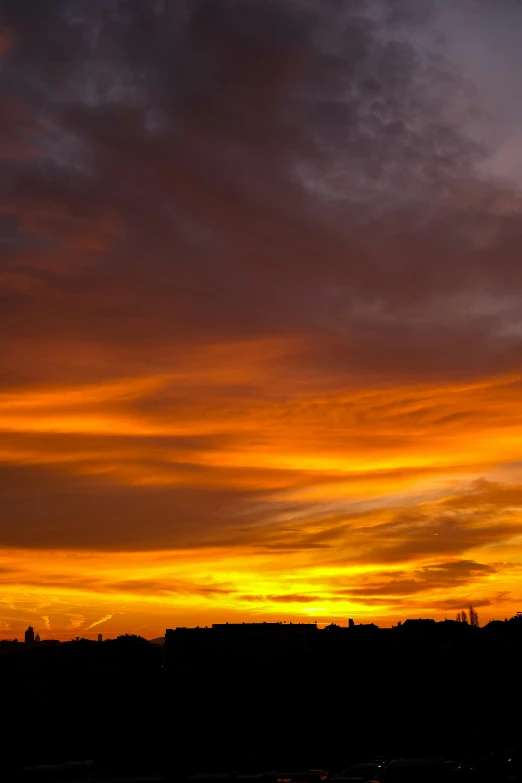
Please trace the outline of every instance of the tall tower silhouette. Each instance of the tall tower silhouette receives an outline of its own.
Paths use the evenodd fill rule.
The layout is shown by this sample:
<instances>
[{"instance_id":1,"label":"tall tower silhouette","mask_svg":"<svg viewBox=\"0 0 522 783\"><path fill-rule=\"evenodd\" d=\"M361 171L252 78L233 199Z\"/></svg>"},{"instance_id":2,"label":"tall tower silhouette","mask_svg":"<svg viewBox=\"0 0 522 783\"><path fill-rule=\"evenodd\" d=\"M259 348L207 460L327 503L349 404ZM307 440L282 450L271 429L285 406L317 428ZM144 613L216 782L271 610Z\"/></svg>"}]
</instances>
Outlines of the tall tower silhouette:
<instances>
[{"instance_id":1,"label":"tall tower silhouette","mask_svg":"<svg viewBox=\"0 0 522 783\"><path fill-rule=\"evenodd\" d=\"M35 640L35 636L33 627L29 626L27 630L25 632L25 644L33 644Z\"/></svg>"}]
</instances>

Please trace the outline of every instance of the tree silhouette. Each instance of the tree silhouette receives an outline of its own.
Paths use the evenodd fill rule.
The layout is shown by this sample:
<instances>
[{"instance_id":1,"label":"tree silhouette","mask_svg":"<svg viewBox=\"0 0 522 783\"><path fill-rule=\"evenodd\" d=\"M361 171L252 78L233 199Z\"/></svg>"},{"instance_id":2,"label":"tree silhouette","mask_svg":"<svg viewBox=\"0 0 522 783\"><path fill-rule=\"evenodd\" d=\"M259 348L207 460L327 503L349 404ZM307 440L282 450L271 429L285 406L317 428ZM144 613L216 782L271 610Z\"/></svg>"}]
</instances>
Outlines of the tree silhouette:
<instances>
[{"instance_id":1,"label":"tree silhouette","mask_svg":"<svg viewBox=\"0 0 522 783\"><path fill-rule=\"evenodd\" d=\"M461 623L468 624L474 627L479 627L480 625L478 614L471 604L470 605L468 611L464 610L457 613L456 617L456 621Z\"/></svg>"},{"instance_id":2,"label":"tree silhouette","mask_svg":"<svg viewBox=\"0 0 522 783\"><path fill-rule=\"evenodd\" d=\"M127 646L144 645L142 644L148 645L150 644L148 640L138 635L126 633L117 637L112 641L117 644L121 646Z\"/></svg>"}]
</instances>

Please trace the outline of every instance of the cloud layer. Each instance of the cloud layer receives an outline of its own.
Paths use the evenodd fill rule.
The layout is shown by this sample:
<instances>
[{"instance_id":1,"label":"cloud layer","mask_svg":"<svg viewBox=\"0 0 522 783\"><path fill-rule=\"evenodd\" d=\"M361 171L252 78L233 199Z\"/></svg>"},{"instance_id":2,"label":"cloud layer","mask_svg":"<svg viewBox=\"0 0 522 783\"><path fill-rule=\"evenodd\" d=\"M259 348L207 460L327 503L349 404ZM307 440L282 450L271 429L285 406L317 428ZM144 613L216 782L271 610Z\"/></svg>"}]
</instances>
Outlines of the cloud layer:
<instances>
[{"instance_id":1,"label":"cloud layer","mask_svg":"<svg viewBox=\"0 0 522 783\"><path fill-rule=\"evenodd\" d=\"M144 595L160 596L179 612L180 576L152 573L126 559L144 552L169 552L168 558L226 558L216 592L194 577L193 617L229 612L314 613L325 618L353 609L391 619L411 610L442 613L473 594L491 612L517 598L517 550L520 526L521 249L522 121L512 74L520 57L521 6L514 2L399 0L194 0L51 0L44 9L0 0L0 258L2 389L0 396L0 545L6 551L74 552L100 560L121 558L125 573L99 584L80 575L79 593L57 623L45 599L38 616L64 632L96 623L88 600L114 625L127 595L141 623ZM36 583L27 572L3 575L7 585L50 590L53 580L36 567Z\"/></svg>"}]
</instances>

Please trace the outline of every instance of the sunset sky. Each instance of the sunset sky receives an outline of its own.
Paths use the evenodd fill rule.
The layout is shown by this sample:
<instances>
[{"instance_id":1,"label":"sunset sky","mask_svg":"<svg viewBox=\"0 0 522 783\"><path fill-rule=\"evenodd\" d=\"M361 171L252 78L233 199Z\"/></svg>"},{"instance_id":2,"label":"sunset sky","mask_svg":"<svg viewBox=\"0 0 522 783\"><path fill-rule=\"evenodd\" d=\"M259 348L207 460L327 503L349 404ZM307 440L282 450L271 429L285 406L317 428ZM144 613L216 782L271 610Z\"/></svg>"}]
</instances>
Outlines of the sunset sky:
<instances>
[{"instance_id":1,"label":"sunset sky","mask_svg":"<svg viewBox=\"0 0 522 783\"><path fill-rule=\"evenodd\" d=\"M228 621L376 622L386 626L409 617L453 618L472 601L482 622L511 616L522 607L522 4L516 0L49 0L0 0L0 637L20 638L29 623L48 639L134 632L153 639L170 627Z\"/></svg>"}]
</instances>

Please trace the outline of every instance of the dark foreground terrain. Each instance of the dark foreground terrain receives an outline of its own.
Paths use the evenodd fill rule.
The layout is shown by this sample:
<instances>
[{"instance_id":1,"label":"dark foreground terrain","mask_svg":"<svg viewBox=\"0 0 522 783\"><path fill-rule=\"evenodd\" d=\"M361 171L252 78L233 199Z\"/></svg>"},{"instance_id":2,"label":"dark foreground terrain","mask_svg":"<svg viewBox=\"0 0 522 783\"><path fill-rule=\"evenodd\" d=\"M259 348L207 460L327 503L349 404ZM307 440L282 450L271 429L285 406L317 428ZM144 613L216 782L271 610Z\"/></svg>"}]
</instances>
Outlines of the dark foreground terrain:
<instances>
[{"instance_id":1,"label":"dark foreground terrain","mask_svg":"<svg viewBox=\"0 0 522 783\"><path fill-rule=\"evenodd\" d=\"M134 638L100 643L83 641L53 646L20 647L0 655L4 723L1 780L66 780L154 775L180 781L199 773L256 774L277 770L263 779L293 783L314 783L291 775L291 771L321 770L330 777L359 762L409 757L439 756L448 762L434 772L415 768L406 782L448 778L465 781L522 781L520 711L522 694L521 645L516 639L442 649L435 645L413 642L394 649L378 643L311 651L300 659L290 656L249 665L217 655L179 665L166 664L163 648ZM37 770L33 767L92 758L94 766L65 770ZM383 778L384 783L403 783L405 771Z\"/></svg>"}]
</instances>

